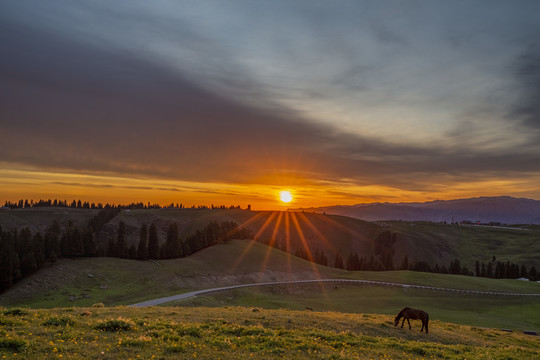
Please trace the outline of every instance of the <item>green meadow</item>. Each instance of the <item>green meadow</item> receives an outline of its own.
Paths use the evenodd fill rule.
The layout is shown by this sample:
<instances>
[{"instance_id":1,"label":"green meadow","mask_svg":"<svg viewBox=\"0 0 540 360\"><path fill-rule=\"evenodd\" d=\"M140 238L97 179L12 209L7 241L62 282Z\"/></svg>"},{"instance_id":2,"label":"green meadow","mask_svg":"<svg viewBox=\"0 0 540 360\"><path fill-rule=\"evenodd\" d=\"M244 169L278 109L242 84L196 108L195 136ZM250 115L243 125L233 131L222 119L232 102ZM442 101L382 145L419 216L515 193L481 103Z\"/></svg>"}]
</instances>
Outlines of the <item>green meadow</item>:
<instances>
[{"instance_id":1,"label":"green meadow","mask_svg":"<svg viewBox=\"0 0 540 360\"><path fill-rule=\"evenodd\" d=\"M155 307L137 308L124 306L145 300L191 291L237 284L327 278L370 280L456 289L519 293L540 293L540 283L401 271L385 272L352 272L316 265L260 243L248 241L229 241L206 249L184 259L149 261L139 261L108 258L63 259L20 282L0 296L0 358L13 359L365 359L531 359L540 357L538 336L524 335L523 331L540 331L540 297L485 295L392 286L361 285L345 283L316 283L250 287L213 293ZM405 306L421 308L430 313L429 334L420 333L420 321L412 321L412 330L392 326L395 314Z\"/></svg>"},{"instance_id":2,"label":"green meadow","mask_svg":"<svg viewBox=\"0 0 540 360\"><path fill-rule=\"evenodd\" d=\"M474 359L533 359L540 357L539 338L519 333L467 326L431 320L429 334L420 333L418 323L413 322L413 330L393 326L393 317L388 315L262 309L257 307L225 307L216 308L196 307L131 308L123 307L104 308L100 307L52 309L2 309L0 317L0 357L12 359L263 359Z\"/></svg>"}]
</instances>

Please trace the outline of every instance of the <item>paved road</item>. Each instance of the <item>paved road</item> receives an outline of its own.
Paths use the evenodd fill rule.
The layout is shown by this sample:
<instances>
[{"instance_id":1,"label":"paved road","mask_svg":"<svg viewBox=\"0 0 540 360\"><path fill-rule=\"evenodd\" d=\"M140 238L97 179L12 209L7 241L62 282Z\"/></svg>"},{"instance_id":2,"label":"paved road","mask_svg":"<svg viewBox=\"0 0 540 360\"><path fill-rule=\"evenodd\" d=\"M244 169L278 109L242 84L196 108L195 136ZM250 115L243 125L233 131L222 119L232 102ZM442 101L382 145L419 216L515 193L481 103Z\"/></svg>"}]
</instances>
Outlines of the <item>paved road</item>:
<instances>
[{"instance_id":1,"label":"paved road","mask_svg":"<svg viewBox=\"0 0 540 360\"><path fill-rule=\"evenodd\" d=\"M519 296L540 297L540 294L506 293L508 292L491 292L470 290L443 288L419 285L405 284L377 281L345 279L320 279L318 280L308 280L286 281L270 282L246 284L199 290L151 300L131 305L133 307L140 307L153 306L174 301L187 299L193 297L210 293L247 287L283 285L288 284L296 284L319 283L327 282L332 283L349 283L382 286L392 286L406 288L412 288L451 292L473 294L483 295L510 296Z\"/></svg>"}]
</instances>

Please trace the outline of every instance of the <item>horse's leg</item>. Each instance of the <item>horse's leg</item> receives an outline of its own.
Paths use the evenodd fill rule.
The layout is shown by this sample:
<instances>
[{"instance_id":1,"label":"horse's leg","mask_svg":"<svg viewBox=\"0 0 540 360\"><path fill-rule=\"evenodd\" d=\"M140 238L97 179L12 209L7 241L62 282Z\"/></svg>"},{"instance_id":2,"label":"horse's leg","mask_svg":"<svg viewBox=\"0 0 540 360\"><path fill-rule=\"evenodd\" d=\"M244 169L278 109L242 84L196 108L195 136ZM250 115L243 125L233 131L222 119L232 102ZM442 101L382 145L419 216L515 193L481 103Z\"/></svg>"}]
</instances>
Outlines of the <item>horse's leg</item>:
<instances>
[{"instance_id":1,"label":"horse's leg","mask_svg":"<svg viewBox=\"0 0 540 360\"><path fill-rule=\"evenodd\" d=\"M425 326L425 320L422 320L422 324L421 331L422 332ZM427 333L427 328L426 331Z\"/></svg>"},{"instance_id":2,"label":"horse's leg","mask_svg":"<svg viewBox=\"0 0 540 360\"><path fill-rule=\"evenodd\" d=\"M404 323L406 318L404 317L402 321L401 329L402 327L403 329Z\"/></svg>"},{"instance_id":3,"label":"horse's leg","mask_svg":"<svg viewBox=\"0 0 540 360\"><path fill-rule=\"evenodd\" d=\"M411 328L411 326L409 318L407 318L408 323L409 327L410 330Z\"/></svg>"}]
</instances>

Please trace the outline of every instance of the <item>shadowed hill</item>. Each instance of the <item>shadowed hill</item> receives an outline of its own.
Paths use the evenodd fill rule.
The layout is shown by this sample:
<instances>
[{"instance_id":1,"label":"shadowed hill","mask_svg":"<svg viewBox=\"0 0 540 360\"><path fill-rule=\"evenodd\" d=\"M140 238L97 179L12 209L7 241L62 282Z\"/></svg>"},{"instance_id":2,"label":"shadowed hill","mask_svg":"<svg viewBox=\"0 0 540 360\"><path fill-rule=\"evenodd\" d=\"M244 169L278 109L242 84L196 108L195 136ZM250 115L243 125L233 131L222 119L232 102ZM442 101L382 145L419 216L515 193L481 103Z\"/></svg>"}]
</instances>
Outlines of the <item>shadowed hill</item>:
<instances>
[{"instance_id":1,"label":"shadowed hill","mask_svg":"<svg viewBox=\"0 0 540 360\"><path fill-rule=\"evenodd\" d=\"M477 221L486 223L491 222L497 222L509 224L540 224L540 201L504 196L500 197L483 197L442 201L442 200L420 203L375 203L346 206L342 205L309 209L316 212L342 215L362 219L369 221L389 220L446 222Z\"/></svg>"},{"instance_id":2,"label":"shadowed hill","mask_svg":"<svg viewBox=\"0 0 540 360\"><path fill-rule=\"evenodd\" d=\"M308 259L316 258L317 254L324 254L329 265L334 265L336 252L345 260L354 252L366 260L373 256L378 260L382 250L389 249L394 269L400 268L406 255L410 261L424 261L432 265L447 266L453 259L458 259L472 271L476 261L489 262L495 256L498 261L509 261L522 265L540 267L540 244L537 240L540 236L540 227L505 228L449 225L443 223L390 221L375 223L343 216L302 212L286 212L252 211L237 209L164 209L124 210L105 223L96 235L97 245L105 248L110 239L115 239L121 221L125 224L125 239L128 246L138 244L141 225L156 224L159 241L164 244L168 226L172 223L177 223L180 239L185 239L211 222L233 222L249 230L258 241ZM83 228L97 214L97 210L50 208L32 208L0 212L0 225L5 230L28 227L33 231L42 231L55 219L63 226L70 221ZM390 241L379 238L382 233L394 234Z\"/></svg>"},{"instance_id":3,"label":"shadowed hill","mask_svg":"<svg viewBox=\"0 0 540 360\"><path fill-rule=\"evenodd\" d=\"M450 275L420 273L408 271L390 272L352 272L316 265L256 242L235 240L205 249L187 258L169 260L141 261L110 258L95 258L63 259L23 280L0 296L0 306L26 306L44 308L82 306L103 303L107 306L132 304L147 300L195 290L254 283L332 278L369 280L455 289L518 293L538 293L538 283L510 280L500 280ZM481 326L497 326L536 331L540 325L536 316L539 305L538 298L514 296L500 296L429 290L411 287L396 287L342 283L310 284L293 284L231 290L210 294L175 303L180 306L255 306L270 309L284 308L293 310L314 309L318 311L365 312L393 314L405 305L420 306L442 320Z\"/></svg>"}]
</instances>

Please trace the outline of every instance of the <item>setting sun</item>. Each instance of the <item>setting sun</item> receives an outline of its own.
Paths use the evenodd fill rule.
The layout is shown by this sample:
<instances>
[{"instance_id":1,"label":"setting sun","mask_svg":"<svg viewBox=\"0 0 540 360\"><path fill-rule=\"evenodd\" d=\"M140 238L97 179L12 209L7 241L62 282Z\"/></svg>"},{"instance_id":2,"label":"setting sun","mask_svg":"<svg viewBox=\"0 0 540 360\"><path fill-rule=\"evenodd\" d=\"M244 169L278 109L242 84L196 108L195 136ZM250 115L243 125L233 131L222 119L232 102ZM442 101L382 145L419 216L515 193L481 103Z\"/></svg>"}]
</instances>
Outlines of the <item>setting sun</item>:
<instances>
[{"instance_id":1,"label":"setting sun","mask_svg":"<svg viewBox=\"0 0 540 360\"><path fill-rule=\"evenodd\" d=\"M281 191L280 194L280 200L285 203L287 203L291 202L293 198L291 193L288 191Z\"/></svg>"}]
</instances>

